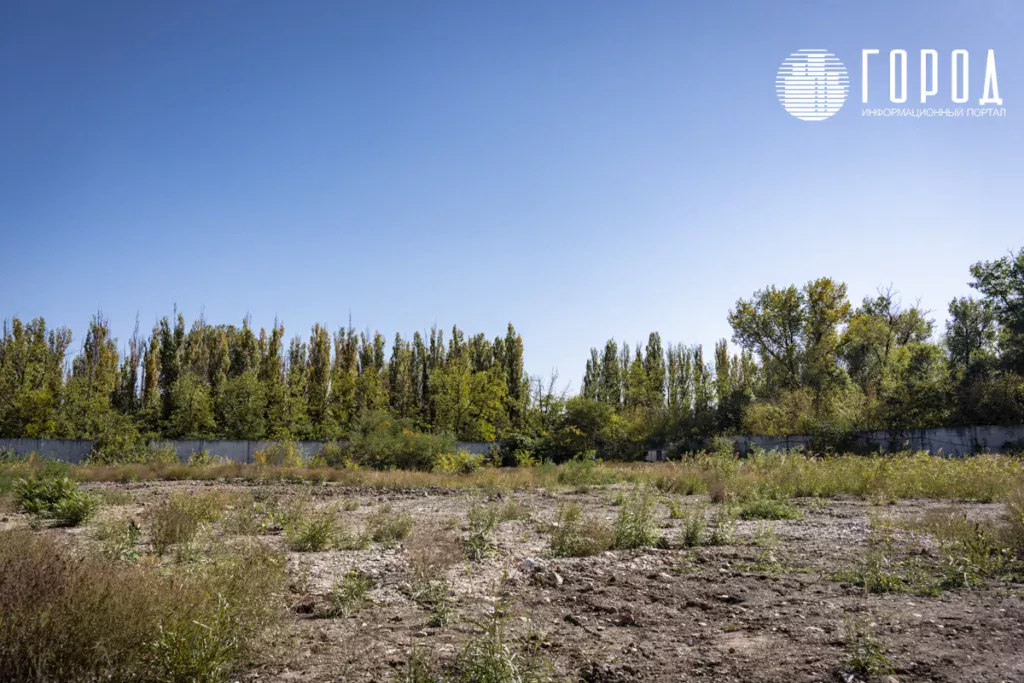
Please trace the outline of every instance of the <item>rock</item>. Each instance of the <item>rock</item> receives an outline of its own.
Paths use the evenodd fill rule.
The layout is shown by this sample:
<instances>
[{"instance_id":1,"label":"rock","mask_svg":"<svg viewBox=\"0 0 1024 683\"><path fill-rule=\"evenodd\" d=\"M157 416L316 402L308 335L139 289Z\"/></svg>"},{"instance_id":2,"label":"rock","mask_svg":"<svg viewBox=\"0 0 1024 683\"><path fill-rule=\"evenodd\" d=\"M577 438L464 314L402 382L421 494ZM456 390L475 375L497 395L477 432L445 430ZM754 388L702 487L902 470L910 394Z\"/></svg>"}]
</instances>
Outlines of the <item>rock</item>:
<instances>
[{"instance_id":1,"label":"rock","mask_svg":"<svg viewBox=\"0 0 1024 683\"><path fill-rule=\"evenodd\" d=\"M635 616L628 612L622 612L613 617L612 621L615 625L624 627L631 626L637 626L638 622Z\"/></svg>"},{"instance_id":2,"label":"rock","mask_svg":"<svg viewBox=\"0 0 1024 683\"><path fill-rule=\"evenodd\" d=\"M572 614L567 614L564 618L565 621L576 626L581 627L583 626L584 619L582 617Z\"/></svg>"}]
</instances>

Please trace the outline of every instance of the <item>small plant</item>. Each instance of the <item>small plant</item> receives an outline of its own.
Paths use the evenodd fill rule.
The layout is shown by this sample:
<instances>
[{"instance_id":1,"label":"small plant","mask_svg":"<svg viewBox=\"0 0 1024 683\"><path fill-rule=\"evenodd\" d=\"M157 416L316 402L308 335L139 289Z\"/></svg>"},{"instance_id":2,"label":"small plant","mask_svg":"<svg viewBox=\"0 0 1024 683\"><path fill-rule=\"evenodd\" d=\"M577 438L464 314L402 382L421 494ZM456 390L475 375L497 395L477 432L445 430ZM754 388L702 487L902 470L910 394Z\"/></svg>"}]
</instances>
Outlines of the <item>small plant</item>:
<instances>
[{"instance_id":1,"label":"small plant","mask_svg":"<svg viewBox=\"0 0 1024 683\"><path fill-rule=\"evenodd\" d=\"M653 546L658 540L654 519L655 498L649 489L638 487L620 509L613 526L613 546L617 549L629 549Z\"/></svg>"},{"instance_id":2,"label":"small plant","mask_svg":"<svg viewBox=\"0 0 1024 683\"><path fill-rule=\"evenodd\" d=\"M285 529L285 544L288 549L298 552L317 552L329 549L336 543L339 533L337 521L331 512L322 512L303 516Z\"/></svg>"},{"instance_id":3,"label":"small plant","mask_svg":"<svg viewBox=\"0 0 1024 683\"><path fill-rule=\"evenodd\" d=\"M707 524L703 509L696 509L683 514L681 518L682 522L679 528L678 536L680 545L684 547L695 547L701 545Z\"/></svg>"},{"instance_id":4,"label":"small plant","mask_svg":"<svg viewBox=\"0 0 1024 683\"><path fill-rule=\"evenodd\" d=\"M66 476L59 477L39 479L33 478L16 480L15 489L15 497L18 504L24 511L42 518L53 520L57 526L78 526L92 516L100 505L100 498L79 489L77 483Z\"/></svg>"},{"instance_id":5,"label":"small plant","mask_svg":"<svg viewBox=\"0 0 1024 683\"><path fill-rule=\"evenodd\" d=\"M445 474L471 474L484 466L485 459L483 455L472 454L465 451L459 451L452 453L439 453L435 459L432 469L435 472Z\"/></svg>"},{"instance_id":6,"label":"small plant","mask_svg":"<svg viewBox=\"0 0 1024 683\"><path fill-rule=\"evenodd\" d=\"M394 512L390 506L386 505L369 516L366 523L368 536L375 542L392 545L408 537L413 527L413 515Z\"/></svg>"},{"instance_id":7,"label":"small plant","mask_svg":"<svg viewBox=\"0 0 1024 683\"><path fill-rule=\"evenodd\" d=\"M733 543L735 535L735 518L731 509L726 506L717 508L710 524L710 530L707 535L707 545L712 546L718 546L729 545Z\"/></svg>"},{"instance_id":8,"label":"small plant","mask_svg":"<svg viewBox=\"0 0 1024 683\"><path fill-rule=\"evenodd\" d=\"M497 548L492 536L493 532L498 524L497 509L493 506L471 508L467 514L468 522L468 533L463 548L468 559L472 561L478 561L490 554Z\"/></svg>"},{"instance_id":9,"label":"small plant","mask_svg":"<svg viewBox=\"0 0 1024 683\"><path fill-rule=\"evenodd\" d=\"M798 520L803 518L803 514L800 510L781 501L776 499L763 498L745 504L740 508L739 517L745 520Z\"/></svg>"},{"instance_id":10,"label":"small plant","mask_svg":"<svg viewBox=\"0 0 1024 683\"><path fill-rule=\"evenodd\" d=\"M980 525L975 524L968 534L942 542L942 555L943 587L954 588L971 588L983 584L985 578L1003 573L1010 567L1013 559L1011 549L1003 546L996 542L992 533L988 532Z\"/></svg>"},{"instance_id":11,"label":"small plant","mask_svg":"<svg viewBox=\"0 0 1024 683\"><path fill-rule=\"evenodd\" d=\"M582 509L578 504L570 503L559 508L556 520L552 530L550 544L552 554L557 557L578 557L595 555L610 549L613 540L611 529L591 518L584 516Z\"/></svg>"},{"instance_id":12,"label":"small plant","mask_svg":"<svg viewBox=\"0 0 1024 683\"><path fill-rule=\"evenodd\" d=\"M444 679L435 673L435 666L430 656L414 644L411 648L409 660L404 670L399 673L396 679L397 683L442 683Z\"/></svg>"},{"instance_id":13,"label":"small plant","mask_svg":"<svg viewBox=\"0 0 1024 683\"><path fill-rule=\"evenodd\" d=\"M345 512L350 512L358 510L360 506L359 500L355 498L351 498L344 501L342 508Z\"/></svg>"},{"instance_id":14,"label":"small plant","mask_svg":"<svg viewBox=\"0 0 1024 683\"><path fill-rule=\"evenodd\" d=\"M865 620L851 617L844 616L846 635L847 655L844 666L851 672L866 677L882 676L891 674L894 666L888 656L888 649L878 636L871 631L872 625Z\"/></svg>"},{"instance_id":15,"label":"small plant","mask_svg":"<svg viewBox=\"0 0 1024 683\"><path fill-rule=\"evenodd\" d=\"M327 616L347 618L359 610L366 600L366 596L373 586L373 582L370 576L358 570L354 570L345 574L340 583L334 583L330 598L330 605Z\"/></svg>"},{"instance_id":16,"label":"small plant","mask_svg":"<svg viewBox=\"0 0 1024 683\"><path fill-rule=\"evenodd\" d=\"M124 520L104 528L100 534L100 538L103 543L103 551L106 556L116 561L131 563L137 561L140 556L139 544L141 539L141 530L135 520Z\"/></svg>"},{"instance_id":17,"label":"small plant","mask_svg":"<svg viewBox=\"0 0 1024 683\"><path fill-rule=\"evenodd\" d=\"M666 500L665 503L669 510L669 519L682 519L684 516L683 507L678 501L672 500Z\"/></svg>"},{"instance_id":18,"label":"small plant","mask_svg":"<svg viewBox=\"0 0 1024 683\"><path fill-rule=\"evenodd\" d=\"M909 592L922 595L937 594L938 588L933 577L926 570L918 556L904 557L895 549L891 533L885 533L880 536L876 535L871 538L869 551L863 563L851 569L834 572L833 580L849 583L869 593L896 593Z\"/></svg>"},{"instance_id":19,"label":"small plant","mask_svg":"<svg viewBox=\"0 0 1024 683\"><path fill-rule=\"evenodd\" d=\"M538 654L537 645L519 649L513 645L508 629L509 616L507 605L500 604L494 606L488 618L477 625L480 630L467 644L457 658L454 666L457 682L466 683L538 683L552 679L544 673L544 664Z\"/></svg>"},{"instance_id":20,"label":"small plant","mask_svg":"<svg viewBox=\"0 0 1024 683\"><path fill-rule=\"evenodd\" d=\"M412 585L411 596L416 603L430 610L429 626L440 627L448 625L453 619L455 612L451 594L447 582L440 580L419 580Z\"/></svg>"}]
</instances>

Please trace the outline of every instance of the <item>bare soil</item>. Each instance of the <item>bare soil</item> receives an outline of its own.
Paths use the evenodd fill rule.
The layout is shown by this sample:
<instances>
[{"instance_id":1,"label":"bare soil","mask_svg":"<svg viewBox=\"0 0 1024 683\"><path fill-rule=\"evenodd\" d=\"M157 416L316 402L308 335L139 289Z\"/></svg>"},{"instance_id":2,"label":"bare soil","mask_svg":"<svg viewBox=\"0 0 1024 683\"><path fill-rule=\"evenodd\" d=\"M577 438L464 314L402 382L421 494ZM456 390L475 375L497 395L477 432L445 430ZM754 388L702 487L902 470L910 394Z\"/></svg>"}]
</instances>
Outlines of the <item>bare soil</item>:
<instances>
[{"instance_id":1,"label":"bare soil","mask_svg":"<svg viewBox=\"0 0 1024 683\"><path fill-rule=\"evenodd\" d=\"M499 599L510 604L510 633L517 643L533 647L560 680L612 683L640 681L863 681L847 671L847 621L858 618L886 645L893 667L890 681L1024 681L1024 596L1021 585L1003 580L926 597L907 593L870 594L833 578L835 571L861 563L867 553L872 519L921 514L950 504L932 501L903 501L894 505L876 505L860 500L792 501L805 515L798 521L736 521L735 538L729 545L686 549L676 547L607 552L594 557L555 559L549 552L550 527L560 504L575 502L609 523L616 517L615 486L577 492L524 491L495 496L444 490L383 491L297 484L199 484L192 482L89 485L93 491L131 491L134 500L126 505L106 505L101 517L144 516L145 509L176 490L245 492L280 501L307 495L314 505L333 508L346 526L357 529L382 506L413 515L417 528L453 529L464 536L470 507L513 500L529 508L531 519L505 522L495 531L496 552L478 562L457 558L446 571L457 615L447 627L430 626L430 612L410 596L409 544L307 553L288 552L289 584L287 615L251 668L234 677L240 681L384 681L397 679L414 648L441 663L452 661ZM327 603L334 583L354 568L371 576L374 586L363 609L345 618L322 618L315 606ZM1001 515L1000 504L957 504L973 519ZM663 504L656 510L661 534L675 540L677 523ZM73 534L88 542L103 518L83 528L42 532ZM281 530L271 528L261 541L284 549ZM0 528L28 523L23 515L3 513ZM708 504L706 497L676 497L683 508ZM897 534L927 549L931 539L900 530ZM218 525L213 532L217 539L226 533Z\"/></svg>"}]
</instances>

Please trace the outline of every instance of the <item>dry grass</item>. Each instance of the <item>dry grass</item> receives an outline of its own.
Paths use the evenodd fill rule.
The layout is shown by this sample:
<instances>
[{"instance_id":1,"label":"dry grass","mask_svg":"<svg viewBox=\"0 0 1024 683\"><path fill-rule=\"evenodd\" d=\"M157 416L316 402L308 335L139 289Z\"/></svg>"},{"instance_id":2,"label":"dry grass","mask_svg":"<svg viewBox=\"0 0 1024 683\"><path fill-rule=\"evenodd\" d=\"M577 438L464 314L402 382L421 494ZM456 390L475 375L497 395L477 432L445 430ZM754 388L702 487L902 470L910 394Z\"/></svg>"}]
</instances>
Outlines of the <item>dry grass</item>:
<instances>
[{"instance_id":1,"label":"dry grass","mask_svg":"<svg viewBox=\"0 0 1024 683\"><path fill-rule=\"evenodd\" d=\"M283 558L256 545L222 549L205 564L175 575L144 565L112 561L100 555L85 555L55 538L18 531L0 533L0 659L0 681L222 681L257 641L262 625L279 613L274 597L283 578Z\"/></svg>"},{"instance_id":2,"label":"dry grass","mask_svg":"<svg viewBox=\"0 0 1024 683\"><path fill-rule=\"evenodd\" d=\"M449 568L460 561L462 556L461 539L455 531L438 524L424 524L414 528L405 545L408 556L409 568L414 582L427 582L441 580Z\"/></svg>"},{"instance_id":3,"label":"dry grass","mask_svg":"<svg viewBox=\"0 0 1024 683\"><path fill-rule=\"evenodd\" d=\"M620 483L653 485L666 493L687 494L709 492L713 500L808 497L858 496L866 499L925 498L989 502L999 500L1024 487L1024 463L1018 457L987 455L959 459L935 457L919 453L904 453L881 457L847 455L818 458L796 453L760 452L743 459L720 455L700 454L673 463L607 463L583 461L523 468L483 468L469 474L451 474L421 471L310 467L282 467L229 463L201 466L173 463L67 467L62 468L78 481L212 480L256 482L295 481L332 482L348 486L395 490L431 488L476 488L498 493L526 489L553 490ZM29 476L45 466L35 461L3 465L3 477Z\"/></svg>"}]
</instances>

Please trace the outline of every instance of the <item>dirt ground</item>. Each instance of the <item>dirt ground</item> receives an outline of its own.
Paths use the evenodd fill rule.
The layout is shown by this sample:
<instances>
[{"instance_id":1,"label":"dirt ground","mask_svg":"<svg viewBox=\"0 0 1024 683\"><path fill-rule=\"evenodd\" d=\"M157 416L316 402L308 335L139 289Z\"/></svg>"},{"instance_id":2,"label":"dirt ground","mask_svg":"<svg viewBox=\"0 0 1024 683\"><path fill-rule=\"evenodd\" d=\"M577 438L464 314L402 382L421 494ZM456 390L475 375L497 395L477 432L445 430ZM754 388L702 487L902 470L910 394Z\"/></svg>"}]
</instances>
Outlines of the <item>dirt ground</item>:
<instances>
[{"instance_id":1,"label":"dirt ground","mask_svg":"<svg viewBox=\"0 0 1024 683\"><path fill-rule=\"evenodd\" d=\"M496 551L478 562L456 557L446 571L456 615L447 626L431 626L430 612L410 596L409 539L389 548L376 543L365 549L288 553L288 609L282 626L274 627L272 644L238 681L395 681L406 666L412 649L442 663L454 658L499 600L508 606L512 639L532 648L560 680L611 683L641 681L862 681L843 669L849 652L848 623L858 621L885 645L893 665L890 681L1024 681L1024 596L1021 585L1002 581L927 597L908 593L870 594L834 579L834 571L861 563L868 551L871 521L920 514L950 505L932 501L904 501L894 505L875 505L861 500L793 501L805 518L793 521L735 521L735 539L723 546L605 552L593 557L555 559L549 551L550 528L560 504L577 502L590 514L612 522L618 512L616 487L554 493L535 491L494 496L447 490L382 491L296 484L227 485L171 482L89 485L93 491L130 491L131 499L104 508L100 519L83 528L44 532L77 534L86 542L104 518L136 516L173 491L235 491L277 500L306 495L314 506L333 509L348 528L359 528L383 506L414 516L414 537L422 539L442 529L465 537L470 507L515 501L524 507L529 519L504 522L495 532ZM327 600L335 583L353 568L366 573L374 583L364 607L348 617L322 618L312 606ZM958 504L974 520L1001 514L999 504ZM657 508L659 532L674 539L678 523L661 502ZM663 496L688 508L708 504L706 496ZM284 549L282 531L271 527L260 541ZM21 515L5 514L1 527L25 524ZM912 539L927 553L928 537ZM918 535L899 530L897 539Z\"/></svg>"}]
</instances>

